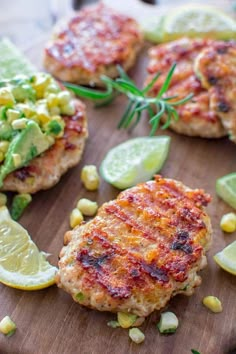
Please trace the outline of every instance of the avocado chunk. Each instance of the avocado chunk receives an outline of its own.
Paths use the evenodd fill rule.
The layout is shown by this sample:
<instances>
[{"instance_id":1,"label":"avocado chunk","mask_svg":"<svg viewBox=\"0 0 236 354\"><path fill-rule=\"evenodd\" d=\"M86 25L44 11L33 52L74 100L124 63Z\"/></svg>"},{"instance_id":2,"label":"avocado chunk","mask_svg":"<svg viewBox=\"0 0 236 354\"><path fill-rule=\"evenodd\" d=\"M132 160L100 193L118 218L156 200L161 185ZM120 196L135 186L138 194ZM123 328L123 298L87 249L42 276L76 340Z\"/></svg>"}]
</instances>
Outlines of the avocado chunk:
<instances>
[{"instance_id":1,"label":"avocado chunk","mask_svg":"<svg viewBox=\"0 0 236 354\"><path fill-rule=\"evenodd\" d=\"M37 123L33 121L29 121L25 129L24 129L16 135L10 143L3 165L0 168L0 186L2 186L4 178L10 173L15 170L27 164L29 161L48 149L54 142L53 140L51 141L41 130ZM16 165L16 160L18 161Z\"/></svg>"},{"instance_id":2,"label":"avocado chunk","mask_svg":"<svg viewBox=\"0 0 236 354\"><path fill-rule=\"evenodd\" d=\"M16 85L12 87L12 93L16 101L21 102L27 99L34 101L36 100L36 92L31 85L26 82L26 80L20 80Z\"/></svg>"},{"instance_id":3,"label":"avocado chunk","mask_svg":"<svg viewBox=\"0 0 236 354\"><path fill-rule=\"evenodd\" d=\"M8 122L4 121L0 121L0 140L8 140L12 139L12 138L15 134L15 133L12 127Z\"/></svg>"}]
</instances>

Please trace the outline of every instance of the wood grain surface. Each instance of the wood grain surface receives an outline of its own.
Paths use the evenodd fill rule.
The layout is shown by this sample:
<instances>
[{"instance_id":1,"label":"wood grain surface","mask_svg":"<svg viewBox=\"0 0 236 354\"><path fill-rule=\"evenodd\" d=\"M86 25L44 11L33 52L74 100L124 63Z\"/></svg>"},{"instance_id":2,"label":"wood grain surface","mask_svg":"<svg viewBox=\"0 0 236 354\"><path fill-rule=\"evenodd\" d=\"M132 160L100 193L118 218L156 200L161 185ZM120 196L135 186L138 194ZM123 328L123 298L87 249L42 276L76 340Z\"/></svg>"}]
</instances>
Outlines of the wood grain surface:
<instances>
[{"instance_id":1,"label":"wood grain surface","mask_svg":"<svg viewBox=\"0 0 236 354\"><path fill-rule=\"evenodd\" d=\"M171 147L169 157L162 171L163 176L177 179L193 188L202 187L213 196L213 200L208 209L214 230L212 247L208 254L208 267L202 271L202 285L197 289L192 297L178 296L172 299L167 308L178 316L180 325L175 335L160 335L156 327L161 312L154 312L141 327L146 337L145 342L138 346L129 340L128 331L123 329L112 329L107 326L108 321L115 318L114 314L102 313L84 308L72 301L71 297L55 286L40 291L26 292L0 285L0 318L9 315L17 323L17 332L9 339L0 334L0 354L126 354L130 353L191 354L191 349L196 349L202 354L232 354L236 352L236 277L225 272L216 265L213 259L214 254L236 239L236 234L226 235L221 232L219 222L222 215L231 210L224 202L217 198L215 191L215 182L218 177L236 171L236 145L230 142L227 138L212 140L185 137L168 131L164 133L171 136ZM132 133L117 130L116 126L126 101L124 97L119 97L113 104L105 108L95 109L88 103L89 137L82 160L78 166L70 170L53 189L35 194L32 203L20 220L40 249L51 253L50 262L57 265L58 254L62 246L64 233L69 229L68 221L70 212L79 198L84 197L96 200L99 205L117 196L118 191L103 181L97 192L89 192L84 189L80 180L80 172L83 165L94 164L98 166L106 153L111 147L132 137L148 135L149 127L144 116L141 123ZM223 303L223 312L219 314L210 313L202 304L203 296L216 295ZM145 47L131 75L141 87L145 75L146 55ZM33 44L26 54L40 68L44 40Z\"/></svg>"}]
</instances>

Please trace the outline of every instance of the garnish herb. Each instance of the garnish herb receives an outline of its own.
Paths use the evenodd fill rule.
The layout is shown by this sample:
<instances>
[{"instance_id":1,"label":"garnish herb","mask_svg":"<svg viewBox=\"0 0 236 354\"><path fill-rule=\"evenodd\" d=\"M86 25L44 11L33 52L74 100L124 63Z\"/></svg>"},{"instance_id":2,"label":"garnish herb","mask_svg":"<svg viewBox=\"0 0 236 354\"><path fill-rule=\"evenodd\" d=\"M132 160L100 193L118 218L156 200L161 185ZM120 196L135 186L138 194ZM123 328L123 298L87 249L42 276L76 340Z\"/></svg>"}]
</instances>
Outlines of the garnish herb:
<instances>
[{"instance_id":1,"label":"garnish herb","mask_svg":"<svg viewBox=\"0 0 236 354\"><path fill-rule=\"evenodd\" d=\"M127 106L118 125L118 128L133 128L140 122L142 111L147 111L149 116L149 122L151 126L150 136L154 135L157 129L159 128L161 119L164 114L167 117L165 122L160 129L167 129L170 125L173 118L176 122L179 118L178 113L175 107L183 104L190 100L193 96L193 94L188 94L184 99L176 100L178 96L173 96L165 97L164 95L168 90L176 65L174 63L167 75L165 80L157 95L153 97L148 96L148 93L155 83L160 75L160 73L157 73L147 86L142 90L137 87L120 66L118 66L118 69L120 77L114 80L104 75L101 76L101 80L106 86L106 91L100 91L68 83L63 83L67 88L72 90L77 95L81 97L99 102L96 106L100 105L108 104L119 94L125 94L129 101Z\"/></svg>"},{"instance_id":2,"label":"garnish herb","mask_svg":"<svg viewBox=\"0 0 236 354\"><path fill-rule=\"evenodd\" d=\"M198 350L192 349L191 350L192 354L200 354L200 352L196 351Z\"/></svg>"}]
</instances>

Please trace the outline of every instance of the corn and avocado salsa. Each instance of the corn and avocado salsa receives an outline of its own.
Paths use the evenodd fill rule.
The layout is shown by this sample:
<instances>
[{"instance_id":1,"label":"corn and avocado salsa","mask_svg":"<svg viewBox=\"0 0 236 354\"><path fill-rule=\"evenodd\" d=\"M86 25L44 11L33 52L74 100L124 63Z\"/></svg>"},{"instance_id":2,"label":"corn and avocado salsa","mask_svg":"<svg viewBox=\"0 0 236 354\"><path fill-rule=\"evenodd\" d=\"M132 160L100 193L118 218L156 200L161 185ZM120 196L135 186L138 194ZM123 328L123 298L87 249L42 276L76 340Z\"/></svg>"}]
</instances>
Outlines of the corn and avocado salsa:
<instances>
[{"instance_id":1,"label":"corn and avocado salsa","mask_svg":"<svg viewBox=\"0 0 236 354\"><path fill-rule=\"evenodd\" d=\"M51 75L44 73L37 73L31 76L19 76L9 80L4 80L0 82L0 177L0 187L5 177L11 172L27 164L28 162L48 149L55 141L63 136L65 124L62 115L71 116L75 114L75 107L70 93L62 88Z\"/></svg>"}]
</instances>

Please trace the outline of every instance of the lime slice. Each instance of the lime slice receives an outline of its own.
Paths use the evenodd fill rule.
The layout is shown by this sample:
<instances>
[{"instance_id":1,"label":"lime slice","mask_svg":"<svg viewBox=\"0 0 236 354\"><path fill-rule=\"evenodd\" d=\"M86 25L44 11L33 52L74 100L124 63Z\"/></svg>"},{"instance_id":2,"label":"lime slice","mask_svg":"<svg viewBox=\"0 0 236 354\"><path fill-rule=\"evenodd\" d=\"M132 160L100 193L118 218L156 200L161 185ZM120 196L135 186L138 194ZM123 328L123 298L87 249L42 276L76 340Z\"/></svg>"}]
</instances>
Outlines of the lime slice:
<instances>
[{"instance_id":1,"label":"lime slice","mask_svg":"<svg viewBox=\"0 0 236 354\"><path fill-rule=\"evenodd\" d=\"M137 183L147 181L157 172L161 169L167 157L170 143L170 137L166 136L159 136L157 137L142 137L131 139L117 146L110 150L102 162L100 168L100 172L102 176L107 182L120 189L128 188L137 184Z\"/></svg>"},{"instance_id":2,"label":"lime slice","mask_svg":"<svg viewBox=\"0 0 236 354\"><path fill-rule=\"evenodd\" d=\"M144 34L145 39L151 42L158 43L163 42L163 25L165 17L164 16L160 16L158 17L157 17L147 20L141 24L142 30Z\"/></svg>"},{"instance_id":3,"label":"lime slice","mask_svg":"<svg viewBox=\"0 0 236 354\"><path fill-rule=\"evenodd\" d=\"M236 38L236 21L221 11L213 7L205 5L187 5L189 6L180 7L171 12L166 18L163 25L164 39L168 41L184 36L193 37L208 37L216 39L231 39Z\"/></svg>"},{"instance_id":4,"label":"lime slice","mask_svg":"<svg viewBox=\"0 0 236 354\"><path fill-rule=\"evenodd\" d=\"M4 38L0 40L0 79L10 79L15 76L18 75L29 75L37 71L37 70L23 54L19 51L17 47L15 47L13 43L6 38Z\"/></svg>"},{"instance_id":5,"label":"lime slice","mask_svg":"<svg viewBox=\"0 0 236 354\"><path fill-rule=\"evenodd\" d=\"M227 203L232 207L235 209L236 209L236 173L232 173L219 178L216 182L216 191L218 195L219 196Z\"/></svg>"},{"instance_id":6,"label":"lime slice","mask_svg":"<svg viewBox=\"0 0 236 354\"><path fill-rule=\"evenodd\" d=\"M57 271L57 268L49 264L45 257L44 253L39 251L37 247L30 238L27 231L19 224L11 219L10 215L6 207L1 207L0 210L0 282L11 287L26 290L38 290L49 286L55 283L55 275Z\"/></svg>"},{"instance_id":7,"label":"lime slice","mask_svg":"<svg viewBox=\"0 0 236 354\"><path fill-rule=\"evenodd\" d=\"M215 255L214 258L215 262L223 269L228 272L234 275L236 275L236 241L234 241L226 247L220 252Z\"/></svg>"}]
</instances>

